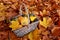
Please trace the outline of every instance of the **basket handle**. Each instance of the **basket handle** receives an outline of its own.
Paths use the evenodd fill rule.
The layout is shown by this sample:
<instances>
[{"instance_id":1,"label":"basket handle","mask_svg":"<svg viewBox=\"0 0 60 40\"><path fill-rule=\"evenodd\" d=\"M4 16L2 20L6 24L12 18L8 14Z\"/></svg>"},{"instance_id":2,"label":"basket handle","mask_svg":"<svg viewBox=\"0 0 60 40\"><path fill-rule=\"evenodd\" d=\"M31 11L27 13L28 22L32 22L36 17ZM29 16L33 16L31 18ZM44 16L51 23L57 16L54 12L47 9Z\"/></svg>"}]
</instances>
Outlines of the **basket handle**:
<instances>
[{"instance_id":1,"label":"basket handle","mask_svg":"<svg viewBox=\"0 0 60 40\"><path fill-rule=\"evenodd\" d=\"M26 13L28 14L28 9L26 5L27 4L22 3L22 5L21 5L19 10L19 14L22 15L22 8L24 5Z\"/></svg>"},{"instance_id":2,"label":"basket handle","mask_svg":"<svg viewBox=\"0 0 60 40\"><path fill-rule=\"evenodd\" d=\"M21 5L19 11L19 15L23 15L22 10L23 5L24 5L26 13L27 13L28 18L29 20L28 8L25 3L21 3L23 4ZM29 22L30 24L30 19Z\"/></svg>"}]
</instances>

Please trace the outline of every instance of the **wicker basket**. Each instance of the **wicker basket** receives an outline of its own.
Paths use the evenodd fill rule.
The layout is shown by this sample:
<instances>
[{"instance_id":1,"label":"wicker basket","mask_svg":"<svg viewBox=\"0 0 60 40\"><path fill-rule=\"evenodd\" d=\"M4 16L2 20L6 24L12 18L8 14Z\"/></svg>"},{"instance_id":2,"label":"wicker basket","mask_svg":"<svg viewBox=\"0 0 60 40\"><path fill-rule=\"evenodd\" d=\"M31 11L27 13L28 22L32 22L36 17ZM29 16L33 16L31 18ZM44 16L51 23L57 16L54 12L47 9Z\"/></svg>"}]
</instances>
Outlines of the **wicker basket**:
<instances>
[{"instance_id":1,"label":"wicker basket","mask_svg":"<svg viewBox=\"0 0 60 40\"><path fill-rule=\"evenodd\" d=\"M18 37L22 37L32 31L36 29L39 21L36 21L36 22L29 24L28 27L26 26L17 30L13 31Z\"/></svg>"},{"instance_id":2,"label":"wicker basket","mask_svg":"<svg viewBox=\"0 0 60 40\"><path fill-rule=\"evenodd\" d=\"M22 37L32 31L36 29L39 21L37 21L30 24L29 23L28 26L23 27L19 29L13 31L18 37ZM20 10L20 14L21 12L20 17L22 14L22 13L21 9ZM26 9L25 7L27 14L28 12L27 7ZM28 18L29 20L29 16L28 14ZM23 5L26 7L25 4ZM21 7L23 6L19 7L21 8ZM29 22L30 23L30 19ZM15 18L16 18L16 17L15 16Z\"/></svg>"}]
</instances>

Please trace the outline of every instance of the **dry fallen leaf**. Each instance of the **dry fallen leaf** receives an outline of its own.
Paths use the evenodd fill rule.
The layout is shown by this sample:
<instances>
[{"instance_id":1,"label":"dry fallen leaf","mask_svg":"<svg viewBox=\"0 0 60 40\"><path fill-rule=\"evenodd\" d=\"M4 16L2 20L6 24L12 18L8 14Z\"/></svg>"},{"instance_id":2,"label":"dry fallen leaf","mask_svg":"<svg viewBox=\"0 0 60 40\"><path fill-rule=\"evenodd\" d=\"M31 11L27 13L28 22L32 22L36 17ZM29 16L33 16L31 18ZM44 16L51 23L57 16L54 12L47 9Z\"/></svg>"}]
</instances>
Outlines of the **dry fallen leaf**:
<instances>
[{"instance_id":1,"label":"dry fallen leaf","mask_svg":"<svg viewBox=\"0 0 60 40\"><path fill-rule=\"evenodd\" d=\"M29 40L33 40L33 33L31 31L28 35Z\"/></svg>"},{"instance_id":2,"label":"dry fallen leaf","mask_svg":"<svg viewBox=\"0 0 60 40\"><path fill-rule=\"evenodd\" d=\"M48 18L48 19L45 17L43 17L43 21L40 20L40 25L41 25L46 28L50 25L51 21L51 18Z\"/></svg>"},{"instance_id":3,"label":"dry fallen leaf","mask_svg":"<svg viewBox=\"0 0 60 40\"><path fill-rule=\"evenodd\" d=\"M47 11L45 10L43 10L43 15L46 15L47 13Z\"/></svg>"},{"instance_id":4,"label":"dry fallen leaf","mask_svg":"<svg viewBox=\"0 0 60 40\"><path fill-rule=\"evenodd\" d=\"M5 19L5 12L0 12L0 21L6 20Z\"/></svg>"},{"instance_id":5,"label":"dry fallen leaf","mask_svg":"<svg viewBox=\"0 0 60 40\"><path fill-rule=\"evenodd\" d=\"M34 40L40 40L40 38L39 33L40 35L38 28L36 28L33 32L33 36Z\"/></svg>"},{"instance_id":6,"label":"dry fallen leaf","mask_svg":"<svg viewBox=\"0 0 60 40\"><path fill-rule=\"evenodd\" d=\"M40 15L43 16L43 15L47 15L47 11L45 9L42 11L40 11Z\"/></svg>"},{"instance_id":7,"label":"dry fallen leaf","mask_svg":"<svg viewBox=\"0 0 60 40\"><path fill-rule=\"evenodd\" d=\"M20 25L28 25L29 23L29 19L26 17L20 17L18 18L20 23L22 24Z\"/></svg>"},{"instance_id":8,"label":"dry fallen leaf","mask_svg":"<svg viewBox=\"0 0 60 40\"><path fill-rule=\"evenodd\" d=\"M0 3L0 11L2 11L6 10L6 8L3 3Z\"/></svg>"},{"instance_id":9,"label":"dry fallen leaf","mask_svg":"<svg viewBox=\"0 0 60 40\"><path fill-rule=\"evenodd\" d=\"M60 27L54 27L52 30L52 34L55 36L59 36L60 34Z\"/></svg>"},{"instance_id":10,"label":"dry fallen leaf","mask_svg":"<svg viewBox=\"0 0 60 40\"><path fill-rule=\"evenodd\" d=\"M40 39L39 36L39 32L37 27L35 31L34 29L34 31L29 33L28 36L29 39L32 40L39 40Z\"/></svg>"}]
</instances>

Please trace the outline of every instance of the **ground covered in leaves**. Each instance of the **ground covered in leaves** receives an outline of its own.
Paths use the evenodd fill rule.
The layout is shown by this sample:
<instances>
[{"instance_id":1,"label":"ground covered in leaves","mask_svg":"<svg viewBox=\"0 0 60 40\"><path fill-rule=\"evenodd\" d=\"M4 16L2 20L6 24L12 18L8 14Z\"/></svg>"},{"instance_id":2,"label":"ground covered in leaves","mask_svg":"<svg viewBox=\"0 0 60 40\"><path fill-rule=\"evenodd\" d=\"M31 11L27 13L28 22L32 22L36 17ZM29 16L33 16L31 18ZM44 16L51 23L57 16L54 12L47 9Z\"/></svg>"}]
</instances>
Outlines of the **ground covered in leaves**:
<instances>
[{"instance_id":1,"label":"ground covered in leaves","mask_svg":"<svg viewBox=\"0 0 60 40\"><path fill-rule=\"evenodd\" d=\"M0 40L60 40L60 0L0 0ZM8 20L12 18L13 17L17 16L19 14L19 10L21 3L25 3L27 6L30 12L31 10L33 13L34 14L39 18L39 23L36 29L28 34L21 38L16 36L11 30L11 28L9 28L9 24ZM6 22L6 20L7 20L7 21Z\"/></svg>"}]
</instances>

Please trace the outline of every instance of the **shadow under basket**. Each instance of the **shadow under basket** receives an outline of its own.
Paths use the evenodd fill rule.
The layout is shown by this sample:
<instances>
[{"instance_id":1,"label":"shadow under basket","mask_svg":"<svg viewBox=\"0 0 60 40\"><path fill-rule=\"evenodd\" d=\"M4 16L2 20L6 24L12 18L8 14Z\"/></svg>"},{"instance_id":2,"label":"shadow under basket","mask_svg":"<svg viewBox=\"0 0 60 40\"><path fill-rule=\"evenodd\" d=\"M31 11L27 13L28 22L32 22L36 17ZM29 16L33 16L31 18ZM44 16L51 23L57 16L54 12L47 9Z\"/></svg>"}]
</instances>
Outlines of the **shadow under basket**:
<instances>
[{"instance_id":1,"label":"shadow under basket","mask_svg":"<svg viewBox=\"0 0 60 40\"><path fill-rule=\"evenodd\" d=\"M40 21L35 21L37 22L34 22L30 24L27 26L21 28L13 31L17 37L22 37L32 31L36 29L39 22Z\"/></svg>"}]
</instances>

